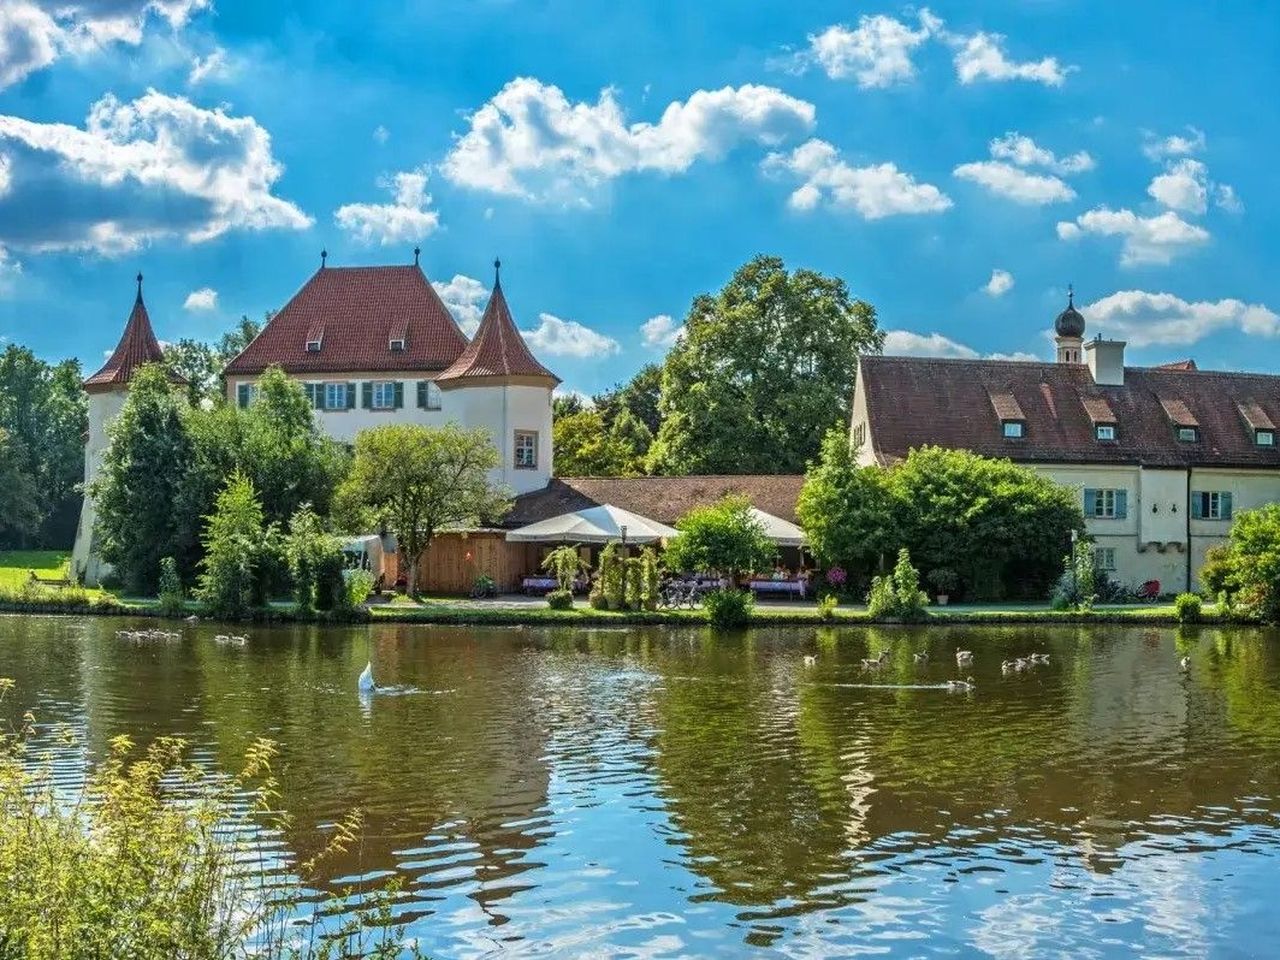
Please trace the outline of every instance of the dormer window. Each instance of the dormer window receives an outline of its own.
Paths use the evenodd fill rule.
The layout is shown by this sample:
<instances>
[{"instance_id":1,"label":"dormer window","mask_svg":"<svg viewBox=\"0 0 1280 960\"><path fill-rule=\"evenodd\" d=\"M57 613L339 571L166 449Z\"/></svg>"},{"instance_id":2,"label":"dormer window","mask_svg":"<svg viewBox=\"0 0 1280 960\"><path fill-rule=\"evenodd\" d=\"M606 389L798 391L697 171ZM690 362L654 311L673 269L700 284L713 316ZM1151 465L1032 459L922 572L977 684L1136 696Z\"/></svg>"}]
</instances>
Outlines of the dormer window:
<instances>
[{"instance_id":1,"label":"dormer window","mask_svg":"<svg viewBox=\"0 0 1280 960\"><path fill-rule=\"evenodd\" d=\"M1020 420L1006 420L1002 422L1004 439L1020 439L1024 437L1024 422Z\"/></svg>"},{"instance_id":2,"label":"dormer window","mask_svg":"<svg viewBox=\"0 0 1280 960\"><path fill-rule=\"evenodd\" d=\"M1255 431L1255 442L1257 446L1270 448L1275 446L1275 434L1274 430L1266 429L1260 429Z\"/></svg>"},{"instance_id":3,"label":"dormer window","mask_svg":"<svg viewBox=\"0 0 1280 960\"><path fill-rule=\"evenodd\" d=\"M1098 424L1095 428L1096 439L1100 441L1115 441L1116 437L1116 428L1114 424Z\"/></svg>"},{"instance_id":4,"label":"dormer window","mask_svg":"<svg viewBox=\"0 0 1280 960\"><path fill-rule=\"evenodd\" d=\"M389 340L389 347L392 352L403 352L406 348L406 341L402 338L394 338Z\"/></svg>"},{"instance_id":5,"label":"dormer window","mask_svg":"<svg viewBox=\"0 0 1280 960\"><path fill-rule=\"evenodd\" d=\"M314 339L312 340L306 340L305 350L310 353L320 353L322 340L318 339Z\"/></svg>"},{"instance_id":6,"label":"dormer window","mask_svg":"<svg viewBox=\"0 0 1280 960\"><path fill-rule=\"evenodd\" d=\"M1199 430L1195 427L1184 427L1177 428L1177 438L1180 442L1193 443L1199 441Z\"/></svg>"}]
</instances>

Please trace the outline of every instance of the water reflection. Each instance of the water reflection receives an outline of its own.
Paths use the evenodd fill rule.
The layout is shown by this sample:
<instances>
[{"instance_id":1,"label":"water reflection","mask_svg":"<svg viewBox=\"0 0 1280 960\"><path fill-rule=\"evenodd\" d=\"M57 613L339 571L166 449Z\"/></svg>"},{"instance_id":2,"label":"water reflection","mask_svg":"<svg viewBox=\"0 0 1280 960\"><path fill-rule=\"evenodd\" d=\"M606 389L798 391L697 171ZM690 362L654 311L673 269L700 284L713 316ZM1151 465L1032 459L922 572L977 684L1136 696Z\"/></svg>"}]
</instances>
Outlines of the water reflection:
<instances>
[{"instance_id":1,"label":"water reflection","mask_svg":"<svg viewBox=\"0 0 1280 960\"><path fill-rule=\"evenodd\" d=\"M282 804L294 821L282 842L301 860L317 851L327 827L356 806L367 814L363 843L324 867L333 887L399 874L408 890L402 916L435 954L734 954L748 944L813 955L846 955L865 948L895 956L982 951L997 956L1247 953L1280 934L1280 923L1266 908L1280 836L1280 647L1272 634L1252 630L1018 629L844 629L758 631L714 638L708 631L538 630L405 627L258 629L244 648L214 644L214 628L189 627L177 642L132 644L116 639L117 621L0 617L0 673L19 681L6 715L34 707L45 724L71 723L92 753L116 735L186 734L210 763L232 769L256 736L278 740ZM354 680L370 658L380 680L422 691L361 704ZM955 649L975 650L973 693L904 687L956 678ZM1034 650L1049 653L1049 663L1006 677L999 662ZM84 760L80 750L60 757L60 775L72 783ZM884 667L864 671L860 662L888 651Z\"/></svg>"}]
</instances>

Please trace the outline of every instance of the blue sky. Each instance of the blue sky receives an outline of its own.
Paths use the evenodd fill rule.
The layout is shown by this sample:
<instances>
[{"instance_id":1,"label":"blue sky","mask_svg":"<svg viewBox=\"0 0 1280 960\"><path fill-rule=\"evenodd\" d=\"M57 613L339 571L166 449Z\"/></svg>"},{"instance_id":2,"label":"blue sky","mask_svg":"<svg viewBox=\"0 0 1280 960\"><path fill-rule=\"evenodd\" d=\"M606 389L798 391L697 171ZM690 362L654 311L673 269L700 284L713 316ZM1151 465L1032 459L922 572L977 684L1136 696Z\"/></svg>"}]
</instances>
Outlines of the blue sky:
<instances>
[{"instance_id":1,"label":"blue sky","mask_svg":"<svg viewBox=\"0 0 1280 960\"><path fill-rule=\"evenodd\" d=\"M1268 103L1280 83L1280 22L1272 3L995 0L914 7L893 4L468 0L277 3L234 0L0 0L0 335L51 358L77 354L89 369L114 344L131 305L134 273L143 270L150 313L160 338L215 337L237 317L280 306L317 267L322 246L333 264L408 262L420 242L424 268L466 325L476 320L499 253L510 304L538 353L574 390L597 391L661 355L696 293L718 289L736 266L760 251L839 276L877 308L892 351L960 355L1052 355L1045 333L1073 281L1093 331L1130 339L1130 363L1194 356L1202 367L1273 370L1280 351L1276 157L1280 116Z\"/></svg>"}]
</instances>

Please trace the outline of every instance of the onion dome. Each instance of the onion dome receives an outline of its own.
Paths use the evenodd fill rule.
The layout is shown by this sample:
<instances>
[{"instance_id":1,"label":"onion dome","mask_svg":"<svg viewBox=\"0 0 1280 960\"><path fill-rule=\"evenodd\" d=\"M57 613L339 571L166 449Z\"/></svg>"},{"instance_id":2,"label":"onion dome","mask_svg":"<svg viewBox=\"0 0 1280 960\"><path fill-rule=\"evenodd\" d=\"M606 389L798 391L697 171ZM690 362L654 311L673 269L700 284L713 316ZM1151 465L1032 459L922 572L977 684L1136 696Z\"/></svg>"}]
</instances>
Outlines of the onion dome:
<instances>
[{"instance_id":1,"label":"onion dome","mask_svg":"<svg viewBox=\"0 0 1280 960\"><path fill-rule=\"evenodd\" d=\"M1057 317L1055 321L1055 331L1058 337L1069 337L1082 338L1085 330L1085 317L1074 307L1073 296L1073 290L1069 287L1068 305Z\"/></svg>"}]
</instances>

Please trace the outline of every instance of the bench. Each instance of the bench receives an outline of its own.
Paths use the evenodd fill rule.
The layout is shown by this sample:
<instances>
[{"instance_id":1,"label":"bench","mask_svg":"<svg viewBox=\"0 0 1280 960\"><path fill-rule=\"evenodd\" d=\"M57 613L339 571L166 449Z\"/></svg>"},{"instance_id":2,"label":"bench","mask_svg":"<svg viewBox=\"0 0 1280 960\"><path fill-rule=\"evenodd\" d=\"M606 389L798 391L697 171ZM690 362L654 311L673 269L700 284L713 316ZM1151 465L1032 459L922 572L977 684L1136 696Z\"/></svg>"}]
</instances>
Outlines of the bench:
<instances>
[{"instance_id":1,"label":"bench","mask_svg":"<svg viewBox=\"0 0 1280 960\"><path fill-rule=\"evenodd\" d=\"M43 586L47 586L60 588L64 588L72 586L72 581L68 578L43 578L37 575L34 570L29 570L29 578L30 582Z\"/></svg>"},{"instance_id":2,"label":"bench","mask_svg":"<svg viewBox=\"0 0 1280 960\"><path fill-rule=\"evenodd\" d=\"M758 595L767 594L773 594L794 595L804 599L806 593L806 585L804 581L796 580L751 580L748 585L750 590Z\"/></svg>"}]
</instances>

